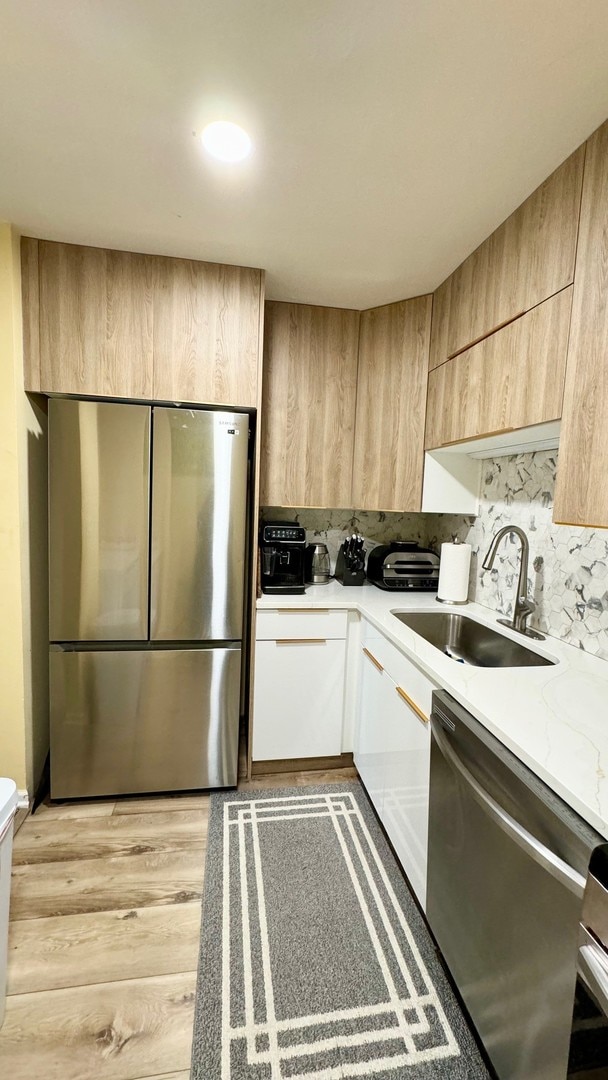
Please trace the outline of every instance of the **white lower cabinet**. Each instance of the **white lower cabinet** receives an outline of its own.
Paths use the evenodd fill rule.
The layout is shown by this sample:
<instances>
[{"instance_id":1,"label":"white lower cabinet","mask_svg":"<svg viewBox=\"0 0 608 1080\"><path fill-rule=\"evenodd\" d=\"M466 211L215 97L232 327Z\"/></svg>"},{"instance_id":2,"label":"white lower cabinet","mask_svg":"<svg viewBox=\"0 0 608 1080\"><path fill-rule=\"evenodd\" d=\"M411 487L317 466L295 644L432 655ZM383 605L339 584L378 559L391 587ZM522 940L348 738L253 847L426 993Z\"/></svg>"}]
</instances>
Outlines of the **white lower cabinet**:
<instances>
[{"instance_id":1,"label":"white lower cabinet","mask_svg":"<svg viewBox=\"0 0 608 1080\"><path fill-rule=\"evenodd\" d=\"M260 612L256 645L252 757L254 761L336 756L342 753L346 643L346 613L317 612L313 611L292 613ZM332 619L331 614L343 616L340 620ZM269 632L280 636L268 637Z\"/></svg>"},{"instance_id":2,"label":"white lower cabinet","mask_svg":"<svg viewBox=\"0 0 608 1080\"><path fill-rule=\"evenodd\" d=\"M364 634L357 733L354 758L358 771L421 905L425 908L427 859L430 751L430 727L428 720L434 684L388 642L376 643ZM386 668L387 656L398 683Z\"/></svg>"},{"instance_id":3,"label":"white lower cabinet","mask_svg":"<svg viewBox=\"0 0 608 1080\"><path fill-rule=\"evenodd\" d=\"M359 709L359 723L355 738L355 749L354 760L361 779L380 817L382 817L384 794L385 756L384 739L384 724L381 719L385 714L387 706L387 682L382 667L370 659L370 654L364 650L362 657Z\"/></svg>"},{"instance_id":4,"label":"white lower cabinet","mask_svg":"<svg viewBox=\"0 0 608 1080\"><path fill-rule=\"evenodd\" d=\"M426 901L427 848L428 836L430 745L429 723L424 723L398 693L398 689L387 674L391 684L391 702L385 716L386 726L385 738L386 758L382 820L402 865L423 907Z\"/></svg>"}]
</instances>

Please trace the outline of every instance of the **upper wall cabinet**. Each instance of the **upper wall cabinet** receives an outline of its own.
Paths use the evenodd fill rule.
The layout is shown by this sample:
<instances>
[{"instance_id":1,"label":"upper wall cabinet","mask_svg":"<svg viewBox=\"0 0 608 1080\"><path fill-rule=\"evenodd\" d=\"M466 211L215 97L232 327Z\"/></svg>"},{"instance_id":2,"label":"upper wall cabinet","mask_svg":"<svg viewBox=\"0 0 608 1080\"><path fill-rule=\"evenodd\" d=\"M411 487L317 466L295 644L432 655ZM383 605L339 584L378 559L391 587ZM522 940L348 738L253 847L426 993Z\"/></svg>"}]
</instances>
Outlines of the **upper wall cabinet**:
<instances>
[{"instance_id":1,"label":"upper wall cabinet","mask_svg":"<svg viewBox=\"0 0 608 1080\"><path fill-rule=\"evenodd\" d=\"M359 313L355 311L269 301L266 306L263 395L262 408L261 503L268 505L350 507L357 371Z\"/></svg>"},{"instance_id":2,"label":"upper wall cabinet","mask_svg":"<svg viewBox=\"0 0 608 1080\"><path fill-rule=\"evenodd\" d=\"M608 121L588 140L587 147L574 290L554 512L554 520L559 523L608 527L608 167Z\"/></svg>"},{"instance_id":3,"label":"upper wall cabinet","mask_svg":"<svg viewBox=\"0 0 608 1080\"><path fill-rule=\"evenodd\" d=\"M257 405L263 272L257 270L26 239L22 240L22 266L26 389L52 393L150 399L244 406Z\"/></svg>"},{"instance_id":4,"label":"upper wall cabinet","mask_svg":"<svg viewBox=\"0 0 608 1080\"><path fill-rule=\"evenodd\" d=\"M427 417L425 444L428 450L473 438L547 422L561 417L572 294L572 287L568 287L507 326L429 373Z\"/></svg>"},{"instance_id":5,"label":"upper wall cabinet","mask_svg":"<svg viewBox=\"0 0 608 1080\"><path fill-rule=\"evenodd\" d=\"M257 405L259 335L261 304L261 271L253 269L170 258L156 258L154 286L154 398L159 399L253 406Z\"/></svg>"},{"instance_id":6,"label":"upper wall cabinet","mask_svg":"<svg viewBox=\"0 0 608 1080\"><path fill-rule=\"evenodd\" d=\"M152 260L144 255L64 244L23 239L23 272L26 324L31 326L37 307L39 320L39 352L26 347L26 389L55 393L125 397L152 397L153 363Z\"/></svg>"},{"instance_id":7,"label":"upper wall cabinet","mask_svg":"<svg viewBox=\"0 0 608 1080\"><path fill-rule=\"evenodd\" d=\"M429 368L434 368L569 285L573 280L585 148L581 146L496 230L472 253L435 293L430 359Z\"/></svg>"},{"instance_id":8,"label":"upper wall cabinet","mask_svg":"<svg viewBox=\"0 0 608 1080\"><path fill-rule=\"evenodd\" d=\"M421 499L427 375L432 299L429 295L376 308L361 313L352 506L362 509L397 511L420 511Z\"/></svg>"}]
</instances>

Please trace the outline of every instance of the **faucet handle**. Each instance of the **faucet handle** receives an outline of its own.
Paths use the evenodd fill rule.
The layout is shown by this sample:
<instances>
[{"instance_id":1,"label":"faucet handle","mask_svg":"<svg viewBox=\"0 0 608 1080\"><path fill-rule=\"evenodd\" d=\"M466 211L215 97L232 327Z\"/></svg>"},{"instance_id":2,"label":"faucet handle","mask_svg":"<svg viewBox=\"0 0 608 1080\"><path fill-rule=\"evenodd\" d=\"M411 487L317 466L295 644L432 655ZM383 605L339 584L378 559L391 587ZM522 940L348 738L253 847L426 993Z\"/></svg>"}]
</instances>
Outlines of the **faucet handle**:
<instances>
[{"instance_id":1,"label":"faucet handle","mask_svg":"<svg viewBox=\"0 0 608 1080\"><path fill-rule=\"evenodd\" d=\"M527 598L527 596L518 595L513 616L512 628L529 636L536 636L536 632L527 628L527 624L528 618L532 615L536 608L535 602Z\"/></svg>"}]
</instances>

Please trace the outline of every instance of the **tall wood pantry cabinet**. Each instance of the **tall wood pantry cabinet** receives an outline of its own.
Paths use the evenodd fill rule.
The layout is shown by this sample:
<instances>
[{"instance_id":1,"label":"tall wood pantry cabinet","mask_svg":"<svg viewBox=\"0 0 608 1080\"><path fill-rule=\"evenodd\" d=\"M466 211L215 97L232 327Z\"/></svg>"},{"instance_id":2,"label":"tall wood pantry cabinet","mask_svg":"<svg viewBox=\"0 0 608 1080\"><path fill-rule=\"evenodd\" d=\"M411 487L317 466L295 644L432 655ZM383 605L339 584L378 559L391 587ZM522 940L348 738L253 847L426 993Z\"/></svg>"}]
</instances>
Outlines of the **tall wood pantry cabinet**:
<instances>
[{"instance_id":1,"label":"tall wood pantry cabinet","mask_svg":"<svg viewBox=\"0 0 608 1080\"><path fill-rule=\"evenodd\" d=\"M568 355L554 510L554 520L559 523L608 527L608 121L591 136L587 143Z\"/></svg>"}]
</instances>

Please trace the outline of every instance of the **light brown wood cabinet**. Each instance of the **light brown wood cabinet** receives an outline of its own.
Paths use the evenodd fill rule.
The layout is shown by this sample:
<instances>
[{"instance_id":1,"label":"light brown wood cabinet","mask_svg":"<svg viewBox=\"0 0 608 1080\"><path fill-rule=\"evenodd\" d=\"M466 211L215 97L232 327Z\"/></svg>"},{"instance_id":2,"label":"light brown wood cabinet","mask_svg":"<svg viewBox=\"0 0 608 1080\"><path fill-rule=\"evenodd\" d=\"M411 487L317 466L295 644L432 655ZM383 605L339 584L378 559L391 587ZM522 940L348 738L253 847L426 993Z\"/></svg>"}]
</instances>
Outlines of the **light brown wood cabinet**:
<instances>
[{"instance_id":1,"label":"light brown wood cabinet","mask_svg":"<svg viewBox=\"0 0 608 1080\"><path fill-rule=\"evenodd\" d=\"M274 302L266 305L260 502L267 505L353 507L362 509L410 511L421 510L424 424L432 296L424 296L359 313L354 311Z\"/></svg>"},{"instance_id":2,"label":"light brown wood cabinet","mask_svg":"<svg viewBox=\"0 0 608 1080\"><path fill-rule=\"evenodd\" d=\"M267 505L337 507L350 507L357 380L357 360L359 315L357 311L269 301L266 305L263 391L262 402L261 503Z\"/></svg>"},{"instance_id":3,"label":"light brown wood cabinet","mask_svg":"<svg viewBox=\"0 0 608 1080\"><path fill-rule=\"evenodd\" d=\"M452 277L448 277L434 292L432 306L432 320L429 353L429 371L445 362L448 358L448 336L452 281Z\"/></svg>"},{"instance_id":4,"label":"light brown wood cabinet","mask_svg":"<svg viewBox=\"0 0 608 1080\"><path fill-rule=\"evenodd\" d=\"M23 238L22 247L26 389L50 393L169 400L251 407L258 403L260 332L263 296L263 274L261 270L204 263Z\"/></svg>"},{"instance_id":5,"label":"light brown wood cabinet","mask_svg":"<svg viewBox=\"0 0 608 1080\"><path fill-rule=\"evenodd\" d=\"M425 447L431 449L482 436L529 426L556 419L561 416L572 293L571 285L520 318L429 373Z\"/></svg>"},{"instance_id":6,"label":"light brown wood cabinet","mask_svg":"<svg viewBox=\"0 0 608 1080\"><path fill-rule=\"evenodd\" d=\"M553 518L559 523L608 527L608 121L588 140L586 155L567 368L558 463L556 491Z\"/></svg>"},{"instance_id":7,"label":"light brown wood cabinet","mask_svg":"<svg viewBox=\"0 0 608 1080\"><path fill-rule=\"evenodd\" d=\"M563 289L573 282L585 147L581 146L496 230L486 239L436 291L429 365L432 369Z\"/></svg>"},{"instance_id":8,"label":"light brown wood cabinet","mask_svg":"<svg viewBox=\"0 0 608 1080\"><path fill-rule=\"evenodd\" d=\"M255 407L257 403L258 379L259 328L261 309L261 272L255 269L170 258L156 258L155 263L154 292L154 398L161 399L212 403Z\"/></svg>"},{"instance_id":9,"label":"light brown wood cabinet","mask_svg":"<svg viewBox=\"0 0 608 1080\"><path fill-rule=\"evenodd\" d=\"M421 503L427 374L432 297L428 295L361 312L353 477L352 506L361 509L396 511L420 511Z\"/></svg>"},{"instance_id":10,"label":"light brown wood cabinet","mask_svg":"<svg viewBox=\"0 0 608 1080\"><path fill-rule=\"evenodd\" d=\"M24 294L26 311L32 321L39 315L38 353L26 347L26 389L54 393L124 397L151 397L153 384L152 297L152 263L149 257L132 253L24 239Z\"/></svg>"}]
</instances>

